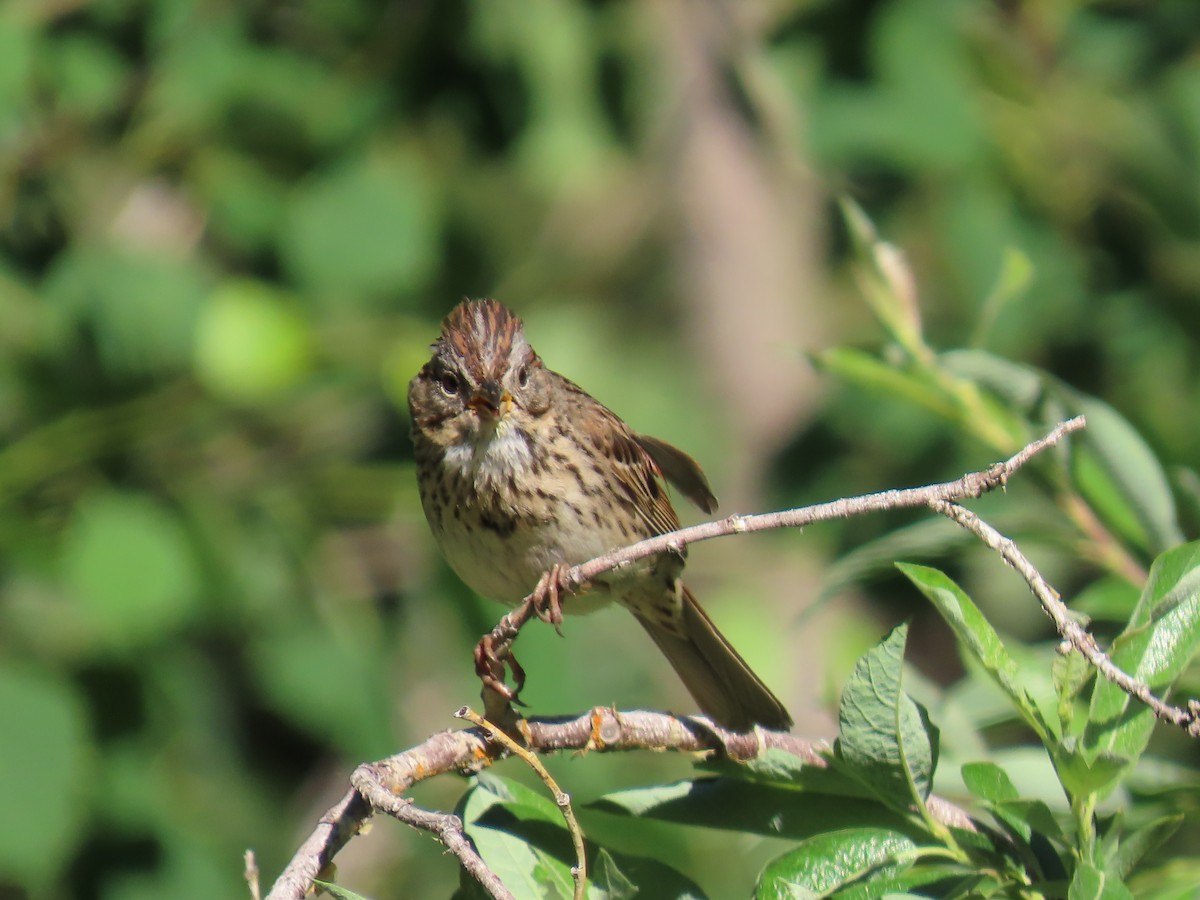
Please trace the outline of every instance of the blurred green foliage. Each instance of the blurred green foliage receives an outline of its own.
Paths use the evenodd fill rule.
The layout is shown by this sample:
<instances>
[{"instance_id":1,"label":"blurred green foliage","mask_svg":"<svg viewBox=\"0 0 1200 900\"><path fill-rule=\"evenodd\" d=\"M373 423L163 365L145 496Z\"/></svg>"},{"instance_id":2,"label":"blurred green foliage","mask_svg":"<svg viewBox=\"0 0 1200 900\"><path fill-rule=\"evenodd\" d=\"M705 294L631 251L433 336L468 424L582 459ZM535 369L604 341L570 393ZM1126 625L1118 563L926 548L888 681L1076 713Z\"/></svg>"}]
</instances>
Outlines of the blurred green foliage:
<instances>
[{"instance_id":1,"label":"blurred green foliage","mask_svg":"<svg viewBox=\"0 0 1200 900\"><path fill-rule=\"evenodd\" d=\"M1192 425L1200 391L1200 5L1190 0L986 4L948 0L667 3L481 0L8 0L0 6L0 721L0 897L111 899L238 896L242 850L254 846L268 883L358 761L383 756L451 723L447 713L475 697L469 646L496 616L440 569L415 502L402 394L443 314L459 297L493 294L520 310L542 355L642 428L694 450L721 487L726 454L749 442L732 429L741 368L695 339L707 313L691 279L729 261L698 236L736 241L748 208L716 206L705 223L691 203L740 166L756 172L768 196L810 198L783 221L817 267L812 282L769 297L734 267L718 300L757 322L773 306L799 309L814 331L768 336L790 348L771 362L781 373L830 343L878 346L885 338L850 274L855 254L830 198L851 194L912 264L929 345L967 347L1040 368L1120 412L1165 462L1187 531L1198 522L1200 434ZM850 377L802 414L793 406L774 445L750 447L759 505L797 503L956 475L991 461L998 442ZM663 705L662 667L641 646L613 673L605 643L626 641L630 624L616 616L521 640L536 713L603 703ZM395 896L446 896L458 875L429 842L391 831L376 834L355 884ZM744 838L732 868L729 838L658 832L655 845L715 897L745 892L771 850ZM779 632L753 638L758 621L799 614L817 585L804 585L765 610L737 595L717 615L760 671L797 674ZM818 560L856 548L908 519L883 517L780 540L777 552ZM600 793L686 769L670 760L569 765L573 793ZM1044 623L968 556L954 572L1016 632L1044 635ZM1098 564L1048 540L1043 560L1063 588L1090 582ZM880 604L915 609L917 594L895 574L865 588ZM845 678L855 653L885 627L859 620L830 669ZM922 668L946 681L960 674L945 635L927 646ZM734 146L707 178L687 178L692 151ZM784 692L814 707L821 672ZM1131 520L1147 564L1160 537ZM432 801L449 808L459 787L430 787ZM1046 510L1034 507L1021 523L1034 538Z\"/></svg>"}]
</instances>

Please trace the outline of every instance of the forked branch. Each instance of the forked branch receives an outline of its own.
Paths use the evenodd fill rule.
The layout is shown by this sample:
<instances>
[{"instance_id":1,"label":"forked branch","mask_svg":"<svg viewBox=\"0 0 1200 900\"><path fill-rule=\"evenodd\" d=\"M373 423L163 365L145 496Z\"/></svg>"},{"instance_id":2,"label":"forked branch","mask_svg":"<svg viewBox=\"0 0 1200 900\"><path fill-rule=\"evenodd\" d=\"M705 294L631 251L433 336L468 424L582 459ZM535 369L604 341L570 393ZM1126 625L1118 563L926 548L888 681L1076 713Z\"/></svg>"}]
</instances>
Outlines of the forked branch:
<instances>
[{"instance_id":1,"label":"forked branch","mask_svg":"<svg viewBox=\"0 0 1200 900\"><path fill-rule=\"evenodd\" d=\"M643 541L566 570L561 581L573 591L599 576L640 559L710 538L780 528L791 528L880 510L928 506L975 534L1021 573L1065 639L1109 679L1153 709L1158 716L1198 734L1195 704L1184 710L1165 704L1145 686L1117 668L1067 610L1055 592L1014 543L956 502L1004 486L1011 475L1036 455L1085 425L1081 416L1063 423L1007 460L954 481L904 490L894 490L768 514L728 517ZM506 755L506 748L482 728L434 734L422 744L384 760L359 766L351 777L352 789L325 814L273 887L266 900L302 900L314 880L375 812L384 812L420 830L431 832L458 857L463 866L494 899L512 896L478 855L457 816L418 809L403 795L415 782L446 773L472 774ZM645 750L706 751L737 759L751 759L772 748L799 756L807 765L822 766L827 746L787 734L760 730L748 735L728 732L703 717L678 717L650 711L621 712L603 707L569 719L520 719L498 693L485 691L488 721L499 723L532 752ZM533 595L503 618L489 637L492 651L506 654L523 625L535 614ZM941 821L959 828L971 828L969 818L953 805L930 798L930 808Z\"/></svg>"}]
</instances>

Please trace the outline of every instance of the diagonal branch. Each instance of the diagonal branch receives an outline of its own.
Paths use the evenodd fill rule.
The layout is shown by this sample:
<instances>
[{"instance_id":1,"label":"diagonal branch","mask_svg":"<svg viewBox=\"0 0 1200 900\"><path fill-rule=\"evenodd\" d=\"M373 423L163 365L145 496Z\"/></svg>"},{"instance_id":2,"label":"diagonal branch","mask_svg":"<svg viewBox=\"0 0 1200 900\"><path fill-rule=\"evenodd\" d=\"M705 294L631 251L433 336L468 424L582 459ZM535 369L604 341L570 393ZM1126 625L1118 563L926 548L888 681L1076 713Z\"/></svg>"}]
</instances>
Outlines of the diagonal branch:
<instances>
[{"instance_id":1,"label":"diagonal branch","mask_svg":"<svg viewBox=\"0 0 1200 900\"><path fill-rule=\"evenodd\" d=\"M325 814L274 885L266 900L302 900L319 873L378 810L414 827L434 834L494 899L512 896L478 855L457 816L419 809L401 795L420 780L447 773L472 774L485 768L504 755L504 747L478 728L436 734L417 747L383 760L358 767L351 777L352 789ZM730 733L703 717L675 717L664 713L596 708L576 718L527 720L516 717L506 702L497 709L495 691L485 691L487 719L513 731L532 752L547 753L565 750L616 751L642 749L718 753L732 759L748 760L775 748L799 757L808 765L824 766L827 746L792 735L758 729L749 734ZM596 577L634 561L715 537L805 525L887 509L928 506L944 514L963 509L953 502L1004 487L1009 477L1034 456L1085 426L1082 416L1064 422L1005 461L950 482L911 489L887 491L804 508L750 516L732 516L647 540L566 570L563 582L574 591ZM490 637L504 654L534 610L532 597L503 617ZM957 828L973 828L965 813L945 801L931 797L928 806L938 820ZM1049 594L1054 594L1022 555L1029 572ZM1008 560L1016 545L994 547Z\"/></svg>"},{"instance_id":2,"label":"diagonal branch","mask_svg":"<svg viewBox=\"0 0 1200 900\"><path fill-rule=\"evenodd\" d=\"M1200 702L1190 701L1186 710L1167 703L1156 696L1147 684L1136 679L1119 668L1105 652L1100 649L1094 637L1074 618L1056 590L1051 586L1011 539L1003 535L972 512L953 502L938 500L930 503L931 508L973 533L987 546L996 552L1022 576L1062 637L1108 680L1149 707L1159 719L1182 728L1192 737L1200 737Z\"/></svg>"},{"instance_id":3,"label":"diagonal branch","mask_svg":"<svg viewBox=\"0 0 1200 900\"><path fill-rule=\"evenodd\" d=\"M1008 459L979 472L970 473L952 481L908 489L897 489L842 499L806 507L753 515L734 515L661 535L612 551L587 562L563 570L559 575L562 586L575 593L598 577L642 559L669 551L678 551L690 544L719 537L784 528L801 528L810 524L855 516L876 511L931 506L935 503L973 498L1006 485L1008 478L1036 455L1060 442L1066 435L1085 428L1085 417L1079 416L1060 423L1043 437L1030 443ZM502 617L492 632L482 640L480 650L487 644L486 655L497 661L508 659L513 641L536 611L538 595L536 590L513 610ZM483 692L487 717L493 721L505 721L503 709L507 701L488 685Z\"/></svg>"}]
</instances>

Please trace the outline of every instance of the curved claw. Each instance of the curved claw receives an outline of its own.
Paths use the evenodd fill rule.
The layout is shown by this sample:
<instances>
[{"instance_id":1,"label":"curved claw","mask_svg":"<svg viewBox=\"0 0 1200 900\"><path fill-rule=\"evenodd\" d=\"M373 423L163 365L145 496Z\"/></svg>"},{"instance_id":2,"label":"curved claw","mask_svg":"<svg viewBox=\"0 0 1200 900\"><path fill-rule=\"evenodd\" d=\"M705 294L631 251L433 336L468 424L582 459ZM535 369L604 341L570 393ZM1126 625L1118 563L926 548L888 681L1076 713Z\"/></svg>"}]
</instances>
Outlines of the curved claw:
<instances>
[{"instance_id":1,"label":"curved claw","mask_svg":"<svg viewBox=\"0 0 1200 900\"><path fill-rule=\"evenodd\" d=\"M525 671L510 650L508 657L508 665L516 683L515 688L512 692L511 702L518 705L523 705L518 698L518 696L525 686L526 676Z\"/></svg>"},{"instance_id":2,"label":"curved claw","mask_svg":"<svg viewBox=\"0 0 1200 900\"><path fill-rule=\"evenodd\" d=\"M497 653L496 641L493 635L489 634L481 638L474 650L475 671L486 689L491 690L509 703L518 706L524 705L518 696L526 683L526 672L509 649ZM516 683L515 689L506 685L506 675L510 670Z\"/></svg>"},{"instance_id":3,"label":"curved claw","mask_svg":"<svg viewBox=\"0 0 1200 900\"><path fill-rule=\"evenodd\" d=\"M492 690L510 703L517 700L517 694L505 684L506 666L505 662L496 651L494 637L489 634L483 637L476 646L474 652L475 669L485 688ZM523 677L518 680L519 685L523 685Z\"/></svg>"},{"instance_id":4,"label":"curved claw","mask_svg":"<svg viewBox=\"0 0 1200 900\"><path fill-rule=\"evenodd\" d=\"M486 691L490 691L509 704L522 705L519 696L526 682L526 673L511 651L511 640L498 639L493 632L481 637L474 650L475 671ZM569 566L557 564L542 576L531 595L525 615L530 611L543 621L554 626L560 635L563 620L562 603L563 595L571 592L572 586L568 576ZM515 689L506 685L506 677L510 671L515 682Z\"/></svg>"},{"instance_id":5,"label":"curved claw","mask_svg":"<svg viewBox=\"0 0 1200 900\"><path fill-rule=\"evenodd\" d=\"M532 594L532 603L535 614L544 622L553 625L560 635L563 620L562 605L562 595L570 592L570 585L567 576L570 566L555 563L540 579Z\"/></svg>"}]
</instances>

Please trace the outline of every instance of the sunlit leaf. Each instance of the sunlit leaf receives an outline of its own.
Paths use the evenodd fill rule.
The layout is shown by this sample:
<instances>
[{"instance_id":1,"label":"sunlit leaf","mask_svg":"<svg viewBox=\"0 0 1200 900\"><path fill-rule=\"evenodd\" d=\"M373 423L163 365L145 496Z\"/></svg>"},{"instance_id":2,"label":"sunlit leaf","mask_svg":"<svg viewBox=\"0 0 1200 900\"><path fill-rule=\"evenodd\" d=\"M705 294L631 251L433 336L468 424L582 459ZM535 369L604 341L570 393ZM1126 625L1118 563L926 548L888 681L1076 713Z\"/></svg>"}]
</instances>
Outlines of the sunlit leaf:
<instances>
[{"instance_id":1,"label":"sunlit leaf","mask_svg":"<svg viewBox=\"0 0 1200 900\"><path fill-rule=\"evenodd\" d=\"M1133 900L1133 895L1120 879L1109 875L1087 862L1079 865L1072 880L1067 894L1068 900Z\"/></svg>"},{"instance_id":2,"label":"sunlit leaf","mask_svg":"<svg viewBox=\"0 0 1200 900\"><path fill-rule=\"evenodd\" d=\"M1121 669L1147 685L1160 697L1165 695L1200 647L1200 543L1189 543L1169 551L1156 560L1128 627L1114 642L1109 651L1112 661ZM1103 754L1134 762L1145 749L1156 719L1151 710L1105 679L1098 678L1092 698L1088 727L1085 733L1085 753L1090 758Z\"/></svg>"},{"instance_id":3,"label":"sunlit leaf","mask_svg":"<svg viewBox=\"0 0 1200 900\"><path fill-rule=\"evenodd\" d=\"M1014 785L1002 768L990 762L975 762L966 764L962 768L963 779L969 790L977 796L995 803L1017 799L1019 795Z\"/></svg>"},{"instance_id":4,"label":"sunlit leaf","mask_svg":"<svg viewBox=\"0 0 1200 900\"><path fill-rule=\"evenodd\" d=\"M1027 686L1023 682L1018 665L1009 653L998 635L970 598L952 580L936 569L902 563L896 565L922 592L936 607L958 638L980 662L996 683L1013 701L1027 723L1045 741L1049 740L1050 728Z\"/></svg>"},{"instance_id":5,"label":"sunlit leaf","mask_svg":"<svg viewBox=\"0 0 1200 900\"><path fill-rule=\"evenodd\" d=\"M840 896L843 890L873 880L889 881L910 866L916 845L906 836L879 827L833 831L805 840L799 846L769 863L759 881L755 897L783 900L804 897Z\"/></svg>"},{"instance_id":6,"label":"sunlit leaf","mask_svg":"<svg viewBox=\"0 0 1200 900\"><path fill-rule=\"evenodd\" d=\"M561 813L547 795L491 773L482 773L460 805L459 811L467 831L486 863L517 896L571 897L574 883L570 871L576 859ZM697 900L705 896L689 878L659 860L618 852L585 838L590 876L587 895L592 900L619 900L637 895Z\"/></svg>"},{"instance_id":7,"label":"sunlit leaf","mask_svg":"<svg viewBox=\"0 0 1200 900\"><path fill-rule=\"evenodd\" d=\"M848 772L873 790L882 801L896 809L907 810L914 802L921 804L930 792L938 755L938 735L923 709L902 691L903 656L908 626L901 625L860 660L844 689L839 709L839 735L835 752L846 765Z\"/></svg>"},{"instance_id":8,"label":"sunlit leaf","mask_svg":"<svg viewBox=\"0 0 1200 900\"><path fill-rule=\"evenodd\" d=\"M610 793L589 804L602 811L725 830L747 832L768 836L803 839L833 828L852 828L876 824L914 836L921 834L907 818L864 796L866 792L860 785L856 793L827 793L751 783L735 779L708 778L651 787L629 789Z\"/></svg>"}]
</instances>

